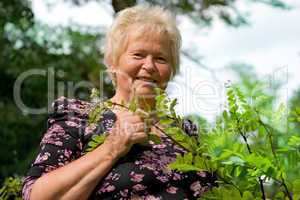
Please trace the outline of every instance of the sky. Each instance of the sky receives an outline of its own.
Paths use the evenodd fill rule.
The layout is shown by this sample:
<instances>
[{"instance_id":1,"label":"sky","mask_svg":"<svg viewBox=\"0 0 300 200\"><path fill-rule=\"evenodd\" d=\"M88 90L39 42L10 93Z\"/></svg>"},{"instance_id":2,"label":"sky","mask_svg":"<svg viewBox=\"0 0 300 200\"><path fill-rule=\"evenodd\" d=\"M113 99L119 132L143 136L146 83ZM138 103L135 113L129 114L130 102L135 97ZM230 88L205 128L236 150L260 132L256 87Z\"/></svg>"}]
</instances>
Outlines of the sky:
<instances>
[{"instance_id":1,"label":"sky","mask_svg":"<svg viewBox=\"0 0 300 200\"><path fill-rule=\"evenodd\" d=\"M300 87L300 82L298 76L300 73L300 27L299 23L300 15L300 0L285 0L285 2L292 6L292 10L284 10L272 8L261 4L253 4L239 3L238 6L241 10L250 12L249 21L251 25L238 28L232 28L216 20L212 26L208 28L200 28L196 26L188 19L184 17L178 17L178 25L182 35L183 41L183 49L192 51L204 58L200 59L204 65L209 67L214 70L215 79L210 72L200 67L196 64L182 57L181 69L180 73L169 85L168 89L170 96L178 98L179 104L176 109L181 114L200 114L209 120L213 120L214 118L223 108L225 100L225 91L224 84L235 81L237 78L224 67L233 62L240 62L253 65L259 77L263 79L278 80L283 80L284 83L280 89L279 97L280 101L286 102L296 88ZM45 1L50 3L59 2L48 8L43 0L32 0L33 9L36 19L51 25L68 25L70 22L97 27L108 27L111 23L113 19L113 11L110 5L104 1L100 3L91 2L82 7L74 7L60 0L51 0Z\"/></svg>"}]
</instances>

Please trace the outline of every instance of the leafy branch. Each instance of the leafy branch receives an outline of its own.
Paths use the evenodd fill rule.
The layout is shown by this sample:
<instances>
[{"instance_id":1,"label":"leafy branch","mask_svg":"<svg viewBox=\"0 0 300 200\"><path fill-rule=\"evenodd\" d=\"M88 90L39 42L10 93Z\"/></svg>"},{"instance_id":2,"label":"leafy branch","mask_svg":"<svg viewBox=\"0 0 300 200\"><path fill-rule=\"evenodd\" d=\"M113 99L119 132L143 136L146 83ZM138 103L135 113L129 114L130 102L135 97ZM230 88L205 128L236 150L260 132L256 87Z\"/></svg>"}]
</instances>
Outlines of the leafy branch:
<instances>
[{"instance_id":1,"label":"leafy branch","mask_svg":"<svg viewBox=\"0 0 300 200\"><path fill-rule=\"evenodd\" d=\"M258 119L258 123L265 129L266 133L267 133L271 148L272 154L276 162L277 166L279 166L279 164L277 156L273 142L273 139L272 134L268 127L266 125L261 119L259 116L259 114L257 110L255 110L256 115L257 113ZM289 200L292 200L293 199L285 182L285 180L282 175L282 172L280 175L281 183L283 186L285 190L286 195L288 196Z\"/></svg>"},{"instance_id":2,"label":"leafy branch","mask_svg":"<svg viewBox=\"0 0 300 200\"><path fill-rule=\"evenodd\" d=\"M289 147L279 147L278 140L279 131L275 131L275 127L262 121L270 118L270 122L277 121L266 115L267 112L256 106L251 106L247 101L245 96L237 86L232 86L227 90L228 110L224 111L222 116L218 118L214 127L209 132L198 132L198 141L184 133L181 126L183 121L181 117L177 115L174 108L176 104L176 100L169 99L166 94L159 91L156 98L155 116L151 110L145 111L138 110L135 103L130 103L130 105L119 104L119 106L136 113L145 119L149 119L154 116L162 126L161 127L154 123L148 124L153 126L171 139L174 143L183 148L187 152L182 155L178 155L175 161L168 166L170 169L182 171L207 171L218 176L218 186L204 194L203 199L230 199L234 198L243 200L248 199L253 199L286 198L290 200L300 198L300 191L297 189L300 184L300 180L298 174L294 177L287 177L285 163L297 159L299 160L300 138L295 134L291 136L287 142ZM270 184L274 188L275 196L269 190ZM100 119L101 117L92 114L93 119ZM282 112L275 112L276 119ZM107 104L111 106L115 104L111 102ZM270 145L263 144L266 140ZM293 154L288 154L291 149ZM292 119L299 119L297 116ZM103 142L103 138L98 140ZM293 173L298 173L294 169ZM294 162L294 166L298 165Z\"/></svg>"},{"instance_id":3,"label":"leafy branch","mask_svg":"<svg viewBox=\"0 0 300 200\"><path fill-rule=\"evenodd\" d=\"M235 88L231 87L233 88L229 88L227 93L229 104L229 111L230 113L236 121L237 123L237 128L238 132L242 137L247 147L249 154L252 154L252 151L249 144L247 140L246 134L240 129L241 124L240 120L238 116L239 115L238 111L245 112L249 109L249 108L246 103L245 97L237 87ZM262 195L262 199L266 199L265 191L262 178L260 177L258 177L260 188ZM241 108L238 107L241 106ZM239 100L239 104L238 102Z\"/></svg>"},{"instance_id":4,"label":"leafy branch","mask_svg":"<svg viewBox=\"0 0 300 200\"><path fill-rule=\"evenodd\" d=\"M21 200L20 194L21 186L22 188L22 183L21 178L17 177L7 177L4 181L4 182L0 189L0 199L3 200L15 199L16 200Z\"/></svg>"},{"instance_id":5,"label":"leafy branch","mask_svg":"<svg viewBox=\"0 0 300 200\"><path fill-rule=\"evenodd\" d=\"M151 119L153 116L153 112L149 109L146 111L137 108L137 102L134 100L130 102L128 106L123 103L117 103L109 101L98 103L94 107L90 112L89 117L89 123L97 123L101 119L103 112L109 110L107 109L112 109L112 106L117 106L121 107L138 115L146 122L148 127L153 126L158 130L165 135L174 142L174 143L188 152L196 153L197 143L195 139L185 134L181 127L182 119L178 116L177 116L174 108L177 103L177 98L172 101L168 98L166 94L159 89L156 89L157 94L156 99L155 112L155 116L158 120L161 125L167 126L172 125L171 127L161 128L155 123ZM104 142L107 132L106 134L93 136L92 140L89 142L87 152L91 151ZM160 143L160 139L157 135L150 132L148 135L149 140L151 140L156 143ZM95 94L97 94L94 89L93 96L95 99Z\"/></svg>"}]
</instances>

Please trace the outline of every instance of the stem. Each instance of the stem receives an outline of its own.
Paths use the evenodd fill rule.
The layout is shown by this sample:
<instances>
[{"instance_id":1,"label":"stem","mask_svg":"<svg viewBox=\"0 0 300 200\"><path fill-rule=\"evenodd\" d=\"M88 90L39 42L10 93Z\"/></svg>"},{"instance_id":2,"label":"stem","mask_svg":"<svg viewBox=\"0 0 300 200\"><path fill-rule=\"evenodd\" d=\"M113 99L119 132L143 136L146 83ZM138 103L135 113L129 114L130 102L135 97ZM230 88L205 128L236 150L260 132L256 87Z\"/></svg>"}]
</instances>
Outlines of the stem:
<instances>
[{"instance_id":1,"label":"stem","mask_svg":"<svg viewBox=\"0 0 300 200\"><path fill-rule=\"evenodd\" d=\"M289 200L293 200L293 199L290 192L289 191L287 185L286 186L285 181L283 177L282 176L281 174L282 184L284 187L286 192L289 199Z\"/></svg>"},{"instance_id":2,"label":"stem","mask_svg":"<svg viewBox=\"0 0 300 200\"><path fill-rule=\"evenodd\" d=\"M265 130L266 130L268 137L271 147L271 150L274 157L277 165L278 165L278 161L277 156L275 151L275 147L272 139L272 135L270 131L263 122L262 122L260 118L259 117L258 121L260 125L262 125Z\"/></svg>"},{"instance_id":3,"label":"stem","mask_svg":"<svg viewBox=\"0 0 300 200\"><path fill-rule=\"evenodd\" d=\"M169 137L165 131L159 127L154 124L153 125L153 126L163 133L176 144L187 151L190 152L190 151L183 146L171 137ZM192 151L191 153L193 153Z\"/></svg>"},{"instance_id":4,"label":"stem","mask_svg":"<svg viewBox=\"0 0 300 200\"><path fill-rule=\"evenodd\" d=\"M265 194L263 183L263 179L262 181L261 177L258 178L260 183L260 188L262 192L262 199L266 200L264 199L266 199Z\"/></svg>"},{"instance_id":5,"label":"stem","mask_svg":"<svg viewBox=\"0 0 300 200\"><path fill-rule=\"evenodd\" d=\"M275 150L274 144L272 138L272 134L271 132L265 124L266 123L263 123L259 116L259 114L255 109L255 111L258 116L258 120L259 124L263 126L263 127L266 131L268 136L271 147L272 153L275 159L277 166L279 166L279 164ZM289 200L293 200L293 199L290 192L289 191L284 179L281 173L281 182L284 188L286 195L288 196Z\"/></svg>"},{"instance_id":6,"label":"stem","mask_svg":"<svg viewBox=\"0 0 300 200\"><path fill-rule=\"evenodd\" d=\"M229 185L231 185L236 188L239 192L241 197L242 197L242 192L240 188L232 182L228 182L225 178L222 177L217 174L217 177L225 183Z\"/></svg>"},{"instance_id":7,"label":"stem","mask_svg":"<svg viewBox=\"0 0 300 200\"><path fill-rule=\"evenodd\" d=\"M258 176L260 187L260 188L262 195L262 199L265 200L266 200L265 192L264 188L263 181L260 176L259 178ZM249 154L252 154L252 152L249 144L248 143L246 136L242 133L240 129L238 127L239 135L240 133L243 138L247 146L247 147Z\"/></svg>"},{"instance_id":8,"label":"stem","mask_svg":"<svg viewBox=\"0 0 300 200\"><path fill-rule=\"evenodd\" d=\"M235 113L232 113L235 117L237 121L238 129L239 134L242 136L244 141L245 141L249 154L252 154L252 152L249 144L248 143L247 138L244 133L243 133L239 127L240 121L239 122L239 118L236 117ZM263 182L264 181L260 178L262 177L258 177L259 182L260 186L260 188L262 195L262 199L265 200L266 200L265 192Z\"/></svg>"},{"instance_id":9,"label":"stem","mask_svg":"<svg viewBox=\"0 0 300 200\"><path fill-rule=\"evenodd\" d=\"M239 128L238 127L239 134L243 137L243 141L244 140L247 147L248 152L251 154L252 153L249 143L248 145L247 137L243 134Z\"/></svg>"}]
</instances>

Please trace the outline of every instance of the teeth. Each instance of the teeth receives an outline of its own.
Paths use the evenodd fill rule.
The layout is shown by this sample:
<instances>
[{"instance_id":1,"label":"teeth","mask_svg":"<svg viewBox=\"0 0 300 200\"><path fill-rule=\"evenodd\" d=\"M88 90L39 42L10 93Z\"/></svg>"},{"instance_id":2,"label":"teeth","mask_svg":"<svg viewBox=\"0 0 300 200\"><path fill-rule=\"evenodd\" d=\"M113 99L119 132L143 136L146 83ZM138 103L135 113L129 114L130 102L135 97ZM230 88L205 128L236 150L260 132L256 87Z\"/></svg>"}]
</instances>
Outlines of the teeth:
<instances>
[{"instance_id":1,"label":"teeth","mask_svg":"<svg viewBox=\"0 0 300 200\"><path fill-rule=\"evenodd\" d=\"M137 79L141 80L155 83L157 81L154 80L142 77L138 77Z\"/></svg>"}]
</instances>

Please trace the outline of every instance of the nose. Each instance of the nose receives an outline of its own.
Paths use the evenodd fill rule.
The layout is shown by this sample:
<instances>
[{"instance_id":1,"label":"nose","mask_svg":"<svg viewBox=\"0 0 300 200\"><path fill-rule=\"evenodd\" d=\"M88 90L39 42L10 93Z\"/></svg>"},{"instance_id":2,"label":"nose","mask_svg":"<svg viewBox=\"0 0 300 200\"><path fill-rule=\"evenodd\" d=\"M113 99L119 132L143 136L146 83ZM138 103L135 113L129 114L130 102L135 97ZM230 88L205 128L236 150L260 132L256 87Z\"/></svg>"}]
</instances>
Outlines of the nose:
<instances>
[{"instance_id":1,"label":"nose","mask_svg":"<svg viewBox=\"0 0 300 200\"><path fill-rule=\"evenodd\" d=\"M143 65L143 70L144 68L147 72L153 74L151 73L156 73L157 71L157 70L154 59L153 60L153 56L149 55L150 56L147 56Z\"/></svg>"}]
</instances>

